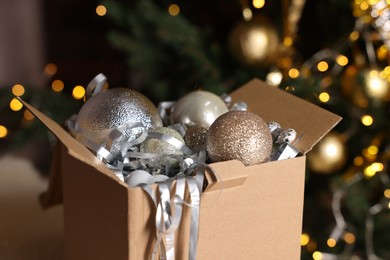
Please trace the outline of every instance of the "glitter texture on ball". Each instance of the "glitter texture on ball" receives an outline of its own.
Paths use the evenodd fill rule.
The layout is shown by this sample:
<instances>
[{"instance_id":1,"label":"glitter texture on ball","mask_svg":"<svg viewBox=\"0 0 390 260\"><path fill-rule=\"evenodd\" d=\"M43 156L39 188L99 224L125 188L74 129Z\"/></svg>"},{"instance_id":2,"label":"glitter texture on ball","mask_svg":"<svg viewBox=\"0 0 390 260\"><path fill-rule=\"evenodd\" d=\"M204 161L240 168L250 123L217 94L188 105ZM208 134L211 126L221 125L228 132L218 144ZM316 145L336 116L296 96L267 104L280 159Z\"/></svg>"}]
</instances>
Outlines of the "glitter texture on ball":
<instances>
[{"instance_id":1,"label":"glitter texture on ball","mask_svg":"<svg viewBox=\"0 0 390 260\"><path fill-rule=\"evenodd\" d=\"M146 97L140 93L134 90L126 88L113 88L97 94L93 96L83 105L78 114L76 120L76 125L83 134L96 143L100 143L104 142L111 129L118 127L126 123L130 124L141 123L145 126L140 128L138 132L158 127L162 127L162 121L154 104Z\"/></svg>"},{"instance_id":2,"label":"glitter texture on ball","mask_svg":"<svg viewBox=\"0 0 390 260\"><path fill-rule=\"evenodd\" d=\"M211 126L208 132L206 144L208 154L212 162L218 162L236 159L241 161L246 166L258 164L265 162L268 160L272 150L272 137L267 124L261 117L251 112L245 111L229 111L218 118Z\"/></svg>"}]
</instances>

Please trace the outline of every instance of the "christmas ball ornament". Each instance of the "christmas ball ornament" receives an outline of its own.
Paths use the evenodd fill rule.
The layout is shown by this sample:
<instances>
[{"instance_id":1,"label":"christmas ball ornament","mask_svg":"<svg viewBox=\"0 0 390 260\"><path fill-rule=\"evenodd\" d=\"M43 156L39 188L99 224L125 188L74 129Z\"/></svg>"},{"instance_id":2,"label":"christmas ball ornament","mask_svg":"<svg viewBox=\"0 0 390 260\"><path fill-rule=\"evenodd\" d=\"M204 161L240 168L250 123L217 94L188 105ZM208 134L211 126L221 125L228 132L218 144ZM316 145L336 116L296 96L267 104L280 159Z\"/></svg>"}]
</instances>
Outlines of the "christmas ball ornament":
<instances>
[{"instance_id":1,"label":"christmas ball ornament","mask_svg":"<svg viewBox=\"0 0 390 260\"><path fill-rule=\"evenodd\" d=\"M272 136L267 124L260 116L248 111L229 111L218 118L211 126L207 134L207 138L206 145L208 154L212 162L226 161L235 159L240 160L245 166L259 164L268 160L272 150Z\"/></svg>"},{"instance_id":2,"label":"christmas ball ornament","mask_svg":"<svg viewBox=\"0 0 390 260\"><path fill-rule=\"evenodd\" d=\"M324 174L329 174L337 171L341 169L345 165L347 157L347 152L342 135L340 133L333 131L325 136L313 149L313 150L309 152L307 156L309 169L317 173Z\"/></svg>"},{"instance_id":3,"label":"christmas ball ornament","mask_svg":"<svg viewBox=\"0 0 390 260\"><path fill-rule=\"evenodd\" d=\"M199 147L206 144L207 131L209 131L205 128L200 126L193 126L188 128L184 137L185 144L190 148L193 149L197 147Z\"/></svg>"},{"instance_id":4,"label":"christmas ball ornament","mask_svg":"<svg viewBox=\"0 0 390 260\"><path fill-rule=\"evenodd\" d=\"M141 143L140 147L140 151L144 153L162 154L173 155L181 155L183 154L178 148L166 141L157 138L153 138L147 137L144 142ZM149 130L149 132L158 133L166 135L174 138L178 140L183 144L184 144L184 140L180 133L173 129L168 127L158 127L160 128L156 128Z\"/></svg>"},{"instance_id":5,"label":"christmas ball ornament","mask_svg":"<svg viewBox=\"0 0 390 260\"><path fill-rule=\"evenodd\" d=\"M280 45L279 40L278 33L269 21L264 17L257 16L249 21L244 20L238 23L232 30L229 37L229 47L233 57L239 62L249 67L263 67L268 66L275 62L277 58Z\"/></svg>"},{"instance_id":6,"label":"christmas ball ornament","mask_svg":"<svg viewBox=\"0 0 390 260\"><path fill-rule=\"evenodd\" d=\"M81 108L76 119L76 126L84 136L99 144L106 141L108 135L112 129L127 124L132 124L141 123L143 126L136 128L131 131L134 135L146 130L158 127L162 127L162 121L155 106L150 100L140 93L134 90L126 88L113 88L97 94L91 97ZM124 134L129 135L129 131Z\"/></svg>"},{"instance_id":7,"label":"christmas ball ornament","mask_svg":"<svg viewBox=\"0 0 390 260\"><path fill-rule=\"evenodd\" d=\"M215 120L217 118L228 111L227 105L225 103L221 98L213 93L206 91L201 90L197 90L189 93L181 98L176 102L172 108L170 115L170 120L172 124L182 123L188 127L197 125L208 129Z\"/></svg>"},{"instance_id":8,"label":"christmas ball ornament","mask_svg":"<svg viewBox=\"0 0 390 260\"><path fill-rule=\"evenodd\" d=\"M288 143L290 144L294 142L296 138L297 134L295 130L291 128L289 128L287 129L282 131L277 138L276 142L280 144L284 143Z\"/></svg>"}]
</instances>

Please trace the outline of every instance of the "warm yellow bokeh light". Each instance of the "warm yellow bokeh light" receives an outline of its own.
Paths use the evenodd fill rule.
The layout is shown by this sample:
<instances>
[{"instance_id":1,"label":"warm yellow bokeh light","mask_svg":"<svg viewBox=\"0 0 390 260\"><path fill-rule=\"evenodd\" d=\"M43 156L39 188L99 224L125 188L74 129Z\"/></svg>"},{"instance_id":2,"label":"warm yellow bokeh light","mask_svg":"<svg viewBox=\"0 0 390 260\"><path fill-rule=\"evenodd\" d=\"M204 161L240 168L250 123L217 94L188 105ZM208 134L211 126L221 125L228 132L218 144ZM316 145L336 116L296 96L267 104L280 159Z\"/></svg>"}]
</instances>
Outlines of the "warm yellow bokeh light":
<instances>
[{"instance_id":1,"label":"warm yellow bokeh light","mask_svg":"<svg viewBox=\"0 0 390 260\"><path fill-rule=\"evenodd\" d=\"M353 31L349 36L349 37L351 41L355 41L358 40L359 36L360 36L358 31Z\"/></svg>"},{"instance_id":2,"label":"warm yellow bokeh light","mask_svg":"<svg viewBox=\"0 0 390 260\"><path fill-rule=\"evenodd\" d=\"M361 117L361 121L363 125L368 126L372 125L374 121L372 116L368 115L364 115Z\"/></svg>"},{"instance_id":3,"label":"warm yellow bokeh light","mask_svg":"<svg viewBox=\"0 0 390 260\"><path fill-rule=\"evenodd\" d=\"M353 244L355 241L355 235L351 233L347 232L348 233L345 233L344 237L344 241L348 244Z\"/></svg>"},{"instance_id":4,"label":"warm yellow bokeh light","mask_svg":"<svg viewBox=\"0 0 390 260\"><path fill-rule=\"evenodd\" d=\"M255 8L259 9L263 7L264 7L265 3L265 0L253 0L252 3Z\"/></svg>"},{"instance_id":5,"label":"warm yellow bokeh light","mask_svg":"<svg viewBox=\"0 0 390 260\"><path fill-rule=\"evenodd\" d=\"M316 260L321 260L322 258L322 253L317 251L315 251L312 255L313 259Z\"/></svg>"},{"instance_id":6,"label":"warm yellow bokeh light","mask_svg":"<svg viewBox=\"0 0 390 260\"><path fill-rule=\"evenodd\" d=\"M329 66L327 62L326 61L322 61L318 63L317 68L320 72L324 72L328 70Z\"/></svg>"},{"instance_id":7,"label":"warm yellow bokeh light","mask_svg":"<svg viewBox=\"0 0 390 260\"><path fill-rule=\"evenodd\" d=\"M378 152L378 147L373 145L369 146L367 149L367 153L371 155L376 155Z\"/></svg>"},{"instance_id":8,"label":"warm yellow bokeh light","mask_svg":"<svg viewBox=\"0 0 390 260\"><path fill-rule=\"evenodd\" d=\"M310 238L308 234L303 233L301 236L301 246L305 246L310 242Z\"/></svg>"},{"instance_id":9,"label":"warm yellow bokeh light","mask_svg":"<svg viewBox=\"0 0 390 260\"><path fill-rule=\"evenodd\" d=\"M294 68L291 68L288 72L289 77L292 78L298 78L300 74L298 69Z\"/></svg>"},{"instance_id":10,"label":"warm yellow bokeh light","mask_svg":"<svg viewBox=\"0 0 390 260\"><path fill-rule=\"evenodd\" d=\"M384 196L387 198L390 198L390 189L386 189L384 192Z\"/></svg>"},{"instance_id":11,"label":"warm yellow bokeh light","mask_svg":"<svg viewBox=\"0 0 390 260\"><path fill-rule=\"evenodd\" d=\"M20 109L24 106L23 105L20 101L15 98L13 98L10 103L9 105L11 109L11 110L16 111L22 110Z\"/></svg>"},{"instance_id":12,"label":"warm yellow bokeh light","mask_svg":"<svg viewBox=\"0 0 390 260\"><path fill-rule=\"evenodd\" d=\"M375 162L371 164L371 167L374 171L379 172L383 170L384 168L383 164L379 162Z\"/></svg>"},{"instance_id":13,"label":"warm yellow bokeh light","mask_svg":"<svg viewBox=\"0 0 390 260\"><path fill-rule=\"evenodd\" d=\"M355 166L359 166L363 165L364 160L362 156L358 156L354 158L353 162Z\"/></svg>"},{"instance_id":14,"label":"warm yellow bokeh light","mask_svg":"<svg viewBox=\"0 0 390 260\"><path fill-rule=\"evenodd\" d=\"M328 102L330 99L330 95L328 93L324 92L323 92L319 94L319 100L324 103Z\"/></svg>"},{"instance_id":15,"label":"warm yellow bokeh light","mask_svg":"<svg viewBox=\"0 0 390 260\"><path fill-rule=\"evenodd\" d=\"M0 126L0 138L3 138L7 136L8 132L7 128L5 126L1 125Z\"/></svg>"},{"instance_id":16,"label":"warm yellow bokeh light","mask_svg":"<svg viewBox=\"0 0 390 260\"><path fill-rule=\"evenodd\" d=\"M53 91L57 92L61 92L64 88L64 83L60 80L54 80L51 85Z\"/></svg>"},{"instance_id":17,"label":"warm yellow bokeh light","mask_svg":"<svg viewBox=\"0 0 390 260\"><path fill-rule=\"evenodd\" d=\"M75 99L82 99L84 97L85 93L85 88L82 86L78 85L73 88L72 95Z\"/></svg>"},{"instance_id":18,"label":"warm yellow bokeh light","mask_svg":"<svg viewBox=\"0 0 390 260\"><path fill-rule=\"evenodd\" d=\"M168 13L172 16L177 16L180 12L180 7L176 4L171 4L168 8Z\"/></svg>"},{"instance_id":19,"label":"warm yellow bokeh light","mask_svg":"<svg viewBox=\"0 0 390 260\"><path fill-rule=\"evenodd\" d=\"M23 114L24 119L28 120L29 121L34 119L34 115L28 110L25 110Z\"/></svg>"},{"instance_id":20,"label":"warm yellow bokeh light","mask_svg":"<svg viewBox=\"0 0 390 260\"><path fill-rule=\"evenodd\" d=\"M364 175L367 177L373 177L376 173L377 172L373 170L371 166L369 166L365 168L364 171Z\"/></svg>"},{"instance_id":21,"label":"warm yellow bokeh light","mask_svg":"<svg viewBox=\"0 0 390 260\"><path fill-rule=\"evenodd\" d=\"M98 16L102 16L106 15L107 11L106 7L103 5L98 5L96 8L96 13Z\"/></svg>"},{"instance_id":22,"label":"warm yellow bokeh light","mask_svg":"<svg viewBox=\"0 0 390 260\"><path fill-rule=\"evenodd\" d=\"M330 247L335 247L337 242L334 238L329 238L327 241L327 245Z\"/></svg>"},{"instance_id":23,"label":"warm yellow bokeh light","mask_svg":"<svg viewBox=\"0 0 390 260\"><path fill-rule=\"evenodd\" d=\"M339 55L336 59L337 64L339 64L341 66L346 66L348 63L348 59L347 57L343 55Z\"/></svg>"},{"instance_id":24,"label":"warm yellow bokeh light","mask_svg":"<svg viewBox=\"0 0 390 260\"><path fill-rule=\"evenodd\" d=\"M244 8L242 12L244 19L244 20L249 21L252 19L253 15L253 14L250 8Z\"/></svg>"},{"instance_id":25,"label":"warm yellow bokeh light","mask_svg":"<svg viewBox=\"0 0 390 260\"><path fill-rule=\"evenodd\" d=\"M50 63L46 65L44 71L45 69L45 73L49 75L54 75L57 71L57 66L55 64L51 63Z\"/></svg>"},{"instance_id":26,"label":"warm yellow bokeh light","mask_svg":"<svg viewBox=\"0 0 390 260\"><path fill-rule=\"evenodd\" d=\"M21 96L25 93L25 89L21 84L17 84L12 87L12 91L13 95L17 96Z\"/></svg>"},{"instance_id":27,"label":"warm yellow bokeh light","mask_svg":"<svg viewBox=\"0 0 390 260\"><path fill-rule=\"evenodd\" d=\"M283 44L288 47L292 45L293 41L291 37L285 37L283 41Z\"/></svg>"},{"instance_id":28,"label":"warm yellow bokeh light","mask_svg":"<svg viewBox=\"0 0 390 260\"><path fill-rule=\"evenodd\" d=\"M360 7L360 9L364 11L368 9L369 8L369 4L366 2L362 2L359 7Z\"/></svg>"}]
</instances>

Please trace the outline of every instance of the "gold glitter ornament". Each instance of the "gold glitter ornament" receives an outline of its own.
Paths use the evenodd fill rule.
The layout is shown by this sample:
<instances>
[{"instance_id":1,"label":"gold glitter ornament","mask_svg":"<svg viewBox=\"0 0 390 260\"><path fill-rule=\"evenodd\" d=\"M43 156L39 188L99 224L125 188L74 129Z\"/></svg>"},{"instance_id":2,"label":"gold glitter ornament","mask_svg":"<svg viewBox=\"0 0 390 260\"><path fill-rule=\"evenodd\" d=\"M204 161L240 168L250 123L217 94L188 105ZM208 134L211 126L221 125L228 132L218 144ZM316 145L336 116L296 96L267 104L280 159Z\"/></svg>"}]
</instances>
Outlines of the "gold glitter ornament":
<instances>
[{"instance_id":1,"label":"gold glitter ornament","mask_svg":"<svg viewBox=\"0 0 390 260\"><path fill-rule=\"evenodd\" d=\"M154 104L146 97L140 93L134 90L126 88L112 88L93 96L83 105L78 114L76 120L76 126L84 136L99 144L105 141L112 128L118 127L126 123L130 124L141 123L145 126L134 130L139 133L149 129L163 126L162 121ZM131 133L126 133L124 134L128 135ZM132 134L138 134L133 132L132 132Z\"/></svg>"},{"instance_id":2,"label":"gold glitter ornament","mask_svg":"<svg viewBox=\"0 0 390 260\"><path fill-rule=\"evenodd\" d=\"M215 120L217 118L228 111L227 105L225 103L221 98L213 93L206 91L201 90L197 90L189 93L178 100L174 105L171 111L170 116L170 120L172 124L181 123L185 124L187 127L196 125L201 126L208 129Z\"/></svg>"},{"instance_id":3,"label":"gold glitter ornament","mask_svg":"<svg viewBox=\"0 0 390 260\"><path fill-rule=\"evenodd\" d=\"M248 111L229 111L221 116L213 123L208 131L206 145L208 154L212 162L226 161L235 159L239 160L246 166L258 164L265 162L268 160L272 150L272 136L267 124L260 116Z\"/></svg>"},{"instance_id":4,"label":"gold glitter ornament","mask_svg":"<svg viewBox=\"0 0 390 260\"><path fill-rule=\"evenodd\" d=\"M188 128L184 137L185 143L189 148L193 149L197 147L199 147L206 144L207 131L209 131L205 128L200 126L193 126Z\"/></svg>"}]
</instances>

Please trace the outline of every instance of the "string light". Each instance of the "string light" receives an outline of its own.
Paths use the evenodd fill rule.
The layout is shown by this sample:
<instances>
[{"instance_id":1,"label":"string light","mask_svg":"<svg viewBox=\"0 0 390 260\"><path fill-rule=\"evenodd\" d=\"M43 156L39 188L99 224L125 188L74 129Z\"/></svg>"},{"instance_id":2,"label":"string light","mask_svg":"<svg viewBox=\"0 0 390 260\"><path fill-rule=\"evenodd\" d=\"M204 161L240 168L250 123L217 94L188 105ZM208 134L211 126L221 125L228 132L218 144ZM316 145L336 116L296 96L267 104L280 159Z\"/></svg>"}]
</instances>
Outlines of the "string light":
<instances>
[{"instance_id":1,"label":"string light","mask_svg":"<svg viewBox=\"0 0 390 260\"><path fill-rule=\"evenodd\" d=\"M351 32L351 34L349 35L349 39L352 41L356 41L358 40L360 35L359 32L355 31Z\"/></svg>"},{"instance_id":2,"label":"string light","mask_svg":"<svg viewBox=\"0 0 390 260\"><path fill-rule=\"evenodd\" d=\"M310 238L308 234L303 233L301 236L301 246L305 246L310 242Z\"/></svg>"},{"instance_id":3,"label":"string light","mask_svg":"<svg viewBox=\"0 0 390 260\"><path fill-rule=\"evenodd\" d=\"M346 232L344 235L344 241L348 244L352 244L354 243L356 238L355 239L355 235L349 232Z\"/></svg>"},{"instance_id":4,"label":"string light","mask_svg":"<svg viewBox=\"0 0 390 260\"><path fill-rule=\"evenodd\" d=\"M359 166L363 165L364 160L362 156L358 156L354 158L353 162L355 166Z\"/></svg>"},{"instance_id":5,"label":"string light","mask_svg":"<svg viewBox=\"0 0 390 260\"><path fill-rule=\"evenodd\" d=\"M361 121L363 125L368 126L372 125L374 121L372 116L368 115L364 115L361 117Z\"/></svg>"},{"instance_id":6,"label":"string light","mask_svg":"<svg viewBox=\"0 0 390 260\"><path fill-rule=\"evenodd\" d=\"M293 68L291 68L288 72L289 77L295 79L293 78L298 78L300 74L298 70L299 69Z\"/></svg>"},{"instance_id":7,"label":"string light","mask_svg":"<svg viewBox=\"0 0 390 260\"><path fill-rule=\"evenodd\" d=\"M85 93L85 88L82 86L78 85L73 88L72 94L73 98L78 99L82 99L84 97Z\"/></svg>"},{"instance_id":8,"label":"string light","mask_svg":"<svg viewBox=\"0 0 390 260\"><path fill-rule=\"evenodd\" d=\"M25 110L23 114L24 119L28 120L29 121L33 120L35 118L33 114L28 110Z\"/></svg>"},{"instance_id":9,"label":"string light","mask_svg":"<svg viewBox=\"0 0 390 260\"><path fill-rule=\"evenodd\" d=\"M327 245L330 247L335 247L337 242L336 241L334 238L329 238L327 241Z\"/></svg>"},{"instance_id":10,"label":"string light","mask_svg":"<svg viewBox=\"0 0 390 260\"><path fill-rule=\"evenodd\" d=\"M7 136L8 132L7 128L5 126L1 125L0 126L0 138L5 138Z\"/></svg>"},{"instance_id":11,"label":"string light","mask_svg":"<svg viewBox=\"0 0 390 260\"><path fill-rule=\"evenodd\" d=\"M242 12L243 14L244 19L247 21L251 20L253 16L252 12L250 8L244 8Z\"/></svg>"},{"instance_id":12,"label":"string light","mask_svg":"<svg viewBox=\"0 0 390 260\"><path fill-rule=\"evenodd\" d=\"M323 92L319 94L319 100L324 103L328 102L330 100L330 96L327 92Z\"/></svg>"},{"instance_id":13,"label":"string light","mask_svg":"<svg viewBox=\"0 0 390 260\"><path fill-rule=\"evenodd\" d=\"M20 101L15 98L13 98L10 102L9 107L10 105L11 110L16 111L22 110L20 109L24 106L23 105Z\"/></svg>"},{"instance_id":14,"label":"string light","mask_svg":"<svg viewBox=\"0 0 390 260\"><path fill-rule=\"evenodd\" d=\"M253 0L252 3L255 8L259 9L263 7L264 7L265 3L265 1L263 0Z\"/></svg>"},{"instance_id":15,"label":"string light","mask_svg":"<svg viewBox=\"0 0 390 260\"><path fill-rule=\"evenodd\" d=\"M51 85L53 91L57 92L61 92L62 91L64 87L64 83L60 80L54 80Z\"/></svg>"},{"instance_id":16,"label":"string light","mask_svg":"<svg viewBox=\"0 0 390 260\"><path fill-rule=\"evenodd\" d=\"M176 4L171 4L168 8L168 13L172 16L177 16L180 12L180 7Z\"/></svg>"},{"instance_id":17,"label":"string light","mask_svg":"<svg viewBox=\"0 0 390 260\"><path fill-rule=\"evenodd\" d=\"M384 191L384 195L385 197L390 199L390 189L387 189Z\"/></svg>"},{"instance_id":18,"label":"string light","mask_svg":"<svg viewBox=\"0 0 390 260\"><path fill-rule=\"evenodd\" d=\"M57 67L56 65L52 63L48 63L45 67L44 71L45 71L46 74L50 75L54 75L57 71Z\"/></svg>"},{"instance_id":19,"label":"string light","mask_svg":"<svg viewBox=\"0 0 390 260\"><path fill-rule=\"evenodd\" d=\"M98 5L96 8L96 13L98 16L102 16L106 15L107 11L106 7L103 5Z\"/></svg>"},{"instance_id":20,"label":"string light","mask_svg":"<svg viewBox=\"0 0 390 260\"><path fill-rule=\"evenodd\" d=\"M312 255L313 259L316 260L321 260L322 258L322 253L318 251L315 251Z\"/></svg>"},{"instance_id":21,"label":"string light","mask_svg":"<svg viewBox=\"0 0 390 260\"><path fill-rule=\"evenodd\" d=\"M12 91L13 95L17 96L21 96L25 93L25 89L22 85L18 84L17 84L12 87Z\"/></svg>"},{"instance_id":22,"label":"string light","mask_svg":"<svg viewBox=\"0 0 390 260\"><path fill-rule=\"evenodd\" d=\"M322 61L318 63L317 68L320 72L324 72L328 70L329 66L327 62L326 61Z\"/></svg>"},{"instance_id":23,"label":"string light","mask_svg":"<svg viewBox=\"0 0 390 260\"><path fill-rule=\"evenodd\" d=\"M341 66L346 66L348 63L348 59L347 57L343 55L339 55L336 59L337 64Z\"/></svg>"}]
</instances>

